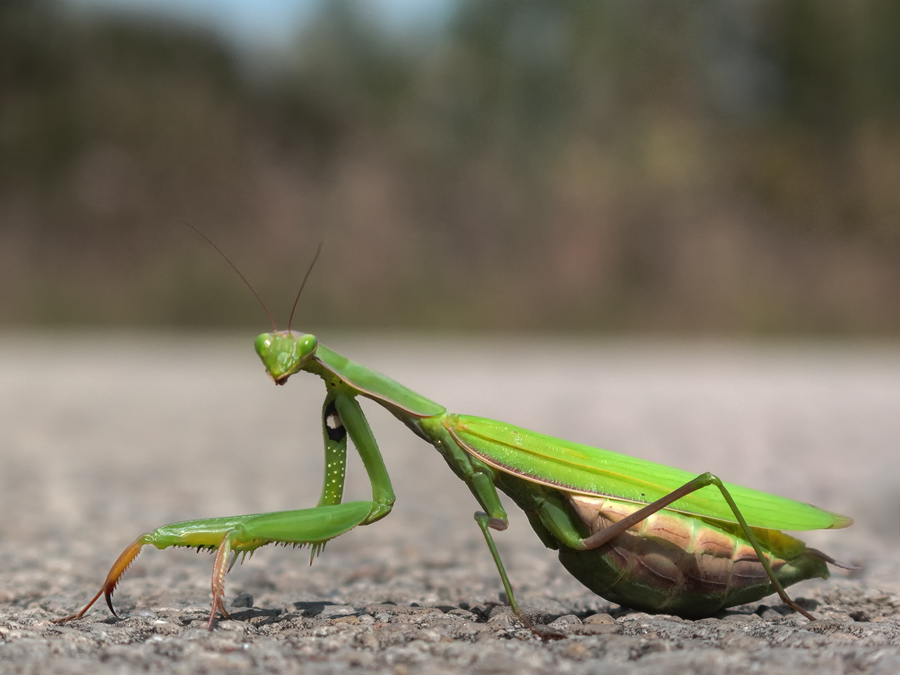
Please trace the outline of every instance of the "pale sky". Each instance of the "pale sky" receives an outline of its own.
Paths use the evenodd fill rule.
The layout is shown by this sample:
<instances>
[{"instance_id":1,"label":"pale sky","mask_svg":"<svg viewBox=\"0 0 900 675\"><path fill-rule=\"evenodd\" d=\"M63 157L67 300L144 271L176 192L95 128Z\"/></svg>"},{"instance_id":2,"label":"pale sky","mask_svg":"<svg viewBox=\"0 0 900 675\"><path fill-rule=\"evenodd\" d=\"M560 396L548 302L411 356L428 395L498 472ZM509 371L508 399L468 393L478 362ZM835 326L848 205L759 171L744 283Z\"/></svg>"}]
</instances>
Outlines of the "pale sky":
<instances>
[{"instance_id":1,"label":"pale sky","mask_svg":"<svg viewBox=\"0 0 900 675\"><path fill-rule=\"evenodd\" d=\"M210 27L241 47L255 50L275 49L287 45L296 32L296 27L314 14L317 7L327 0L66 0L73 7L101 7L129 13L167 16ZM388 27L403 31L428 29L438 25L449 13L458 0L359 0L360 6L370 6L372 16L378 18Z\"/></svg>"}]
</instances>

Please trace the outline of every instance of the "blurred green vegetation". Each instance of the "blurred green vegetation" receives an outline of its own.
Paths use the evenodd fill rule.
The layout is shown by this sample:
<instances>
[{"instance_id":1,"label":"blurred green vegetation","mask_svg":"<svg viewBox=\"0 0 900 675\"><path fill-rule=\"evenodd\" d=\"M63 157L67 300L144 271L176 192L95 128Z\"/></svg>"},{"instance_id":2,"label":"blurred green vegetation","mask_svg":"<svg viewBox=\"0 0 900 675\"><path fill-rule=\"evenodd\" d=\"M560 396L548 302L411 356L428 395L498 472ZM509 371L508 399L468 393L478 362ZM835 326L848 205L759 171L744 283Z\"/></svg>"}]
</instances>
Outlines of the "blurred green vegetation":
<instances>
[{"instance_id":1,"label":"blurred green vegetation","mask_svg":"<svg viewBox=\"0 0 900 675\"><path fill-rule=\"evenodd\" d=\"M800 0L713 3L708 1L462 0L443 31L426 34L391 33L369 17L363 3L333 1L298 32L294 48L276 58L252 60L200 28L114 14L84 14L49 0L0 0L0 325L266 326L263 313L229 267L184 222L202 229L229 254L283 322L317 243L326 247L300 304L298 327L427 328L437 330L568 330L897 336L900 326L900 5L890 0L834 3Z\"/></svg>"}]
</instances>

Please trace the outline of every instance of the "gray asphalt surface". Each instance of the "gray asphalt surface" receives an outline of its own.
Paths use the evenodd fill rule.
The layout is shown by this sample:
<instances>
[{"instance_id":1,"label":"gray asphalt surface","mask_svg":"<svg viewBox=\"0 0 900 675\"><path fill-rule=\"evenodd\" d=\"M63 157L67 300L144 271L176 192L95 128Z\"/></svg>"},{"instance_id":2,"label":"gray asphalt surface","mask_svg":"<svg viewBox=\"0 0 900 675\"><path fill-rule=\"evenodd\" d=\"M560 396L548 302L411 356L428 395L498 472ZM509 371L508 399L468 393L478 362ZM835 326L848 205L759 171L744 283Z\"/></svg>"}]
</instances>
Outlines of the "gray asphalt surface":
<instances>
[{"instance_id":1,"label":"gray asphalt surface","mask_svg":"<svg viewBox=\"0 0 900 675\"><path fill-rule=\"evenodd\" d=\"M210 607L210 555L183 551L146 551L127 573L115 596L120 621L99 603L81 620L61 625L50 622L81 607L97 590L118 553L140 533L171 521L314 506L323 464L318 420L324 388L312 376L297 376L284 388L272 386L252 350L252 337L93 336L49 331L0 337L0 670L29 673L219 672L535 673L857 673L898 673L900 664L900 348L891 346L749 345L713 343L575 342L550 339L461 341L319 336L325 343L459 412L493 417L551 434L635 455L818 504L857 518L849 530L806 533L803 539L841 560L865 564L860 574L836 570L831 580L803 582L788 591L821 619L810 623L772 598L698 622L628 611L593 595L569 577L511 504L511 529L496 536L520 604L536 619L568 637L542 642L511 619L488 552L471 517L476 503L435 452L376 405L365 405L399 497L387 519L334 540L310 568L306 551L267 547L228 574L227 595L234 621L221 620L213 634L205 630ZM351 463L348 499L369 494L359 461Z\"/></svg>"}]
</instances>

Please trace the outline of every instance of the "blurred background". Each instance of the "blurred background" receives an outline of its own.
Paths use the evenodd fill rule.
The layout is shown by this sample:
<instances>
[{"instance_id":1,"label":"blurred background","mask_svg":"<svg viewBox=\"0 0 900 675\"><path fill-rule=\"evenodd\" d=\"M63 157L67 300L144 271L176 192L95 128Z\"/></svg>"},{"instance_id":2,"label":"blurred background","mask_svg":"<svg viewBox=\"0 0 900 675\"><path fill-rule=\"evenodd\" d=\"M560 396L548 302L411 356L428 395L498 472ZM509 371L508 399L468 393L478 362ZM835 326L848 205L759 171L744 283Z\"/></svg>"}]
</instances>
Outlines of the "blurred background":
<instances>
[{"instance_id":1,"label":"blurred background","mask_svg":"<svg viewBox=\"0 0 900 675\"><path fill-rule=\"evenodd\" d=\"M264 314L235 274L186 223L209 235L253 283L282 325L318 242L326 246L301 303L297 326L485 331L522 330L668 334L898 336L900 324L900 5L889 0L837 3L793 0L717 3L702 1L440 0L213 2L209 0L0 0L0 324L8 328L31 325L265 326Z\"/></svg>"}]
</instances>

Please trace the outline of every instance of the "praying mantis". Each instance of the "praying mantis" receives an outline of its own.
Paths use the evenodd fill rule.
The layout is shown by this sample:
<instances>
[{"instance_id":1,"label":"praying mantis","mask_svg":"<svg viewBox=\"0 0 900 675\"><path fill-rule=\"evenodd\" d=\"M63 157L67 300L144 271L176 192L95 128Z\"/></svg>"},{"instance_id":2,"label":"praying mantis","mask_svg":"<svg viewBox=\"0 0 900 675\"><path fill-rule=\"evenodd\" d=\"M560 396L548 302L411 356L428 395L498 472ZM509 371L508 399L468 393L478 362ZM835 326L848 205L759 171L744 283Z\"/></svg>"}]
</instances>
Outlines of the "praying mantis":
<instances>
[{"instance_id":1,"label":"praying mantis","mask_svg":"<svg viewBox=\"0 0 900 675\"><path fill-rule=\"evenodd\" d=\"M728 483L708 472L698 475L656 463L544 435L498 421L454 413L388 377L351 360L321 344L314 335L290 330L295 308L313 266L306 273L286 330L278 330L269 310L237 268L205 234L198 232L227 260L262 304L274 329L255 338L254 348L275 385L284 385L294 375L305 372L322 378L326 391L321 413L325 458L323 488L316 507L297 510L176 522L141 535L119 555L97 594L82 610L57 621L80 619L102 594L113 615L112 595L122 576L144 546L205 548L215 552L212 573L212 608L207 627L212 630L219 612L230 619L225 606L225 577L238 556L272 543L309 547L314 556L332 539L390 514L396 498L383 458L358 399L365 398L383 407L441 454L455 475L464 481L481 508L474 515L498 571L510 608L527 626L491 533L507 529L508 519L497 492L505 493L525 514L544 546L556 550L563 566L588 589L609 600L634 609L698 618L775 593L791 608L811 620L816 618L789 597L784 587L809 578L830 576L827 564L854 569L780 531L846 528L852 519L803 503ZM371 484L371 499L343 502L348 438L356 448Z\"/></svg>"}]
</instances>

